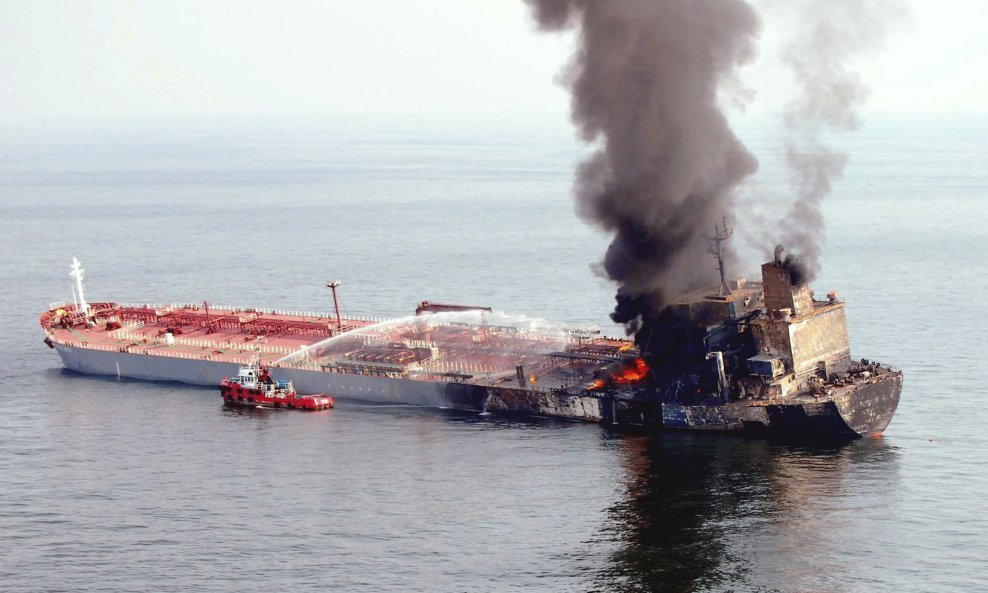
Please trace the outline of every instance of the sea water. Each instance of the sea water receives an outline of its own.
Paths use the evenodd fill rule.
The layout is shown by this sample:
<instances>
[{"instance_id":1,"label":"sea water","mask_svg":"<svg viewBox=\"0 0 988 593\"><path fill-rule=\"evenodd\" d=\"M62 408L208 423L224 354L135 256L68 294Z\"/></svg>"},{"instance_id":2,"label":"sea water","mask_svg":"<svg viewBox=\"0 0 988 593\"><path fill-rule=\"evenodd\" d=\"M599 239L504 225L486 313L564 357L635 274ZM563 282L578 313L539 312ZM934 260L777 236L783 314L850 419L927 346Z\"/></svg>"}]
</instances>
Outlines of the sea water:
<instances>
[{"instance_id":1,"label":"sea water","mask_svg":"<svg viewBox=\"0 0 988 593\"><path fill-rule=\"evenodd\" d=\"M838 289L846 300L852 352L905 370L900 408L884 437L821 449L710 435L621 436L592 425L345 402L326 413L245 412L223 409L217 389L84 376L62 370L57 355L43 345L37 315L55 300L72 301L68 268L72 255L84 261L87 299L138 303L196 302L329 312L333 300L325 282L339 279L343 313L386 317L408 315L421 300L481 305L556 321L599 324L604 334L621 334L607 319L615 288L591 269L606 247L608 235L578 219L570 198L573 167L590 150L575 141L565 117L478 116L242 117L7 121L0 128L0 353L3 406L0 418L0 591L23 591L838 591L975 591L988 580L988 445L984 361L988 176L988 119L937 116L871 118L857 135L837 141L852 156L845 175L825 203L826 249L816 293ZM746 121L738 130L762 164L740 201L768 216L785 208L788 192L782 135L770 124ZM740 216L735 244L744 262L731 275L753 274L770 249Z\"/></svg>"}]
</instances>

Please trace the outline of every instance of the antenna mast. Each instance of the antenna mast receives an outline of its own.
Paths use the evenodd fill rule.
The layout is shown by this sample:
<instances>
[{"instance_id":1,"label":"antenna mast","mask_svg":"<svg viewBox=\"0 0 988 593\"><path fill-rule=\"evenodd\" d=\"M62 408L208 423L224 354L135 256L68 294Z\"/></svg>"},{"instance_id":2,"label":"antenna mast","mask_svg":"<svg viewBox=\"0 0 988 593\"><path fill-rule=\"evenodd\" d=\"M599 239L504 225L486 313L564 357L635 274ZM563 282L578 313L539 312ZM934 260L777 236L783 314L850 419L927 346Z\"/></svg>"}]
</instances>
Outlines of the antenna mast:
<instances>
[{"instance_id":1,"label":"antenna mast","mask_svg":"<svg viewBox=\"0 0 988 593\"><path fill-rule=\"evenodd\" d=\"M731 294L730 288L726 281L726 276L723 258L722 243L730 238L733 233L733 229L727 227L726 221L726 217L724 217L720 226L714 224L714 231L713 235L704 234L703 236L708 245L708 252L717 258L719 274L721 283L719 295L724 296Z\"/></svg>"},{"instance_id":2,"label":"antenna mast","mask_svg":"<svg viewBox=\"0 0 988 593\"><path fill-rule=\"evenodd\" d=\"M332 290L338 331L342 331L343 326L340 311L337 293L337 288L341 287L341 282L337 280L326 282L326 286Z\"/></svg>"},{"instance_id":3,"label":"antenna mast","mask_svg":"<svg viewBox=\"0 0 988 593\"><path fill-rule=\"evenodd\" d=\"M88 314L88 305L85 300L83 289L84 270L81 266L81 262L74 256L69 276L75 279L75 292L78 299L77 310L82 312Z\"/></svg>"}]
</instances>

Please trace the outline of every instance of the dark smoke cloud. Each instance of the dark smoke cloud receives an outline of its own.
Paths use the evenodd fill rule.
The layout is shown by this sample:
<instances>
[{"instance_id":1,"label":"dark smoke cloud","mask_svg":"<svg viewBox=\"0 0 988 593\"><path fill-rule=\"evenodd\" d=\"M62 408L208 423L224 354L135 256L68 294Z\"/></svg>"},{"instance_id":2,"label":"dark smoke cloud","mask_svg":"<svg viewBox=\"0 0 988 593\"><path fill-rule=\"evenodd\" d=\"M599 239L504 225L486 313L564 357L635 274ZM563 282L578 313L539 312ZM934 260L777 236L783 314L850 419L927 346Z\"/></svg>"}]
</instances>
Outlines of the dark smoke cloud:
<instances>
[{"instance_id":1,"label":"dark smoke cloud","mask_svg":"<svg viewBox=\"0 0 988 593\"><path fill-rule=\"evenodd\" d=\"M737 68L752 58L760 23L755 11L742 0L527 0L541 29L551 31L576 29L580 45L563 75L571 94L572 118L583 141L599 143L599 150L579 166L575 186L579 213L588 220L615 234L601 265L603 272L620 285L614 320L631 324L641 313L657 313L670 299L687 290L717 282L717 274L702 235L725 217L731 218L734 191L743 179L757 170L757 162L732 132L720 105L723 101L744 99L736 93Z\"/></svg>"},{"instance_id":2,"label":"dark smoke cloud","mask_svg":"<svg viewBox=\"0 0 988 593\"><path fill-rule=\"evenodd\" d=\"M620 285L613 319L636 331L642 315L653 319L673 297L694 288L716 284L717 278L703 235L724 217L731 221L737 187L757 169L757 162L730 129L722 106L744 102L748 96L738 83L737 70L752 58L761 23L754 9L744 0L527 0L538 26L546 31L576 30L579 46L562 76L571 93L572 118L582 139L600 148L578 168L575 184L578 210L583 217L615 235L598 269ZM798 257L787 260L794 279L807 282L818 272L824 224L820 206L846 165L847 157L824 141L827 133L858 128L857 111L867 97L867 89L851 66L852 59L879 44L888 23L901 13L893 0L761 0L772 16L789 18L783 62L792 70L798 91L785 113L787 156L796 197L791 207L766 235L766 247L780 238Z\"/></svg>"},{"instance_id":3,"label":"dark smoke cloud","mask_svg":"<svg viewBox=\"0 0 988 593\"><path fill-rule=\"evenodd\" d=\"M786 157L793 176L795 200L780 224L785 245L799 254L798 263L805 281L811 281L819 270L824 233L824 221L821 209L822 200L831 192L833 182L842 175L848 160L847 155L829 145L824 138L828 132L853 131L861 125L858 110L868 98L868 89L852 66L853 59L880 46L889 25L904 14L897 2L878 0L787 0L783 8L792 14L791 38L783 47L783 62L792 71L798 91L786 109L784 119L787 132Z\"/></svg>"}]
</instances>

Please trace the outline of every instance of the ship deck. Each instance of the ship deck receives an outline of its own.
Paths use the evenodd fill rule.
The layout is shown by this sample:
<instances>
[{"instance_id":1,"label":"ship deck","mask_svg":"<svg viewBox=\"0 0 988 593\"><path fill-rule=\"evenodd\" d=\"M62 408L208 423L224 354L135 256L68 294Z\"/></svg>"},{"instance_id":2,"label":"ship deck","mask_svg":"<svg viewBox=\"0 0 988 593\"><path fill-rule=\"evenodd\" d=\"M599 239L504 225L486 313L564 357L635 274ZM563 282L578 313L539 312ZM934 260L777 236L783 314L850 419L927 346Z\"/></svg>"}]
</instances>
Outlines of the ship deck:
<instances>
[{"instance_id":1,"label":"ship deck","mask_svg":"<svg viewBox=\"0 0 988 593\"><path fill-rule=\"evenodd\" d=\"M204 307L200 305L119 305L112 303L98 303L93 305L96 323L89 326L80 318L73 305L54 304L39 319L49 339L56 343L90 349L240 363L258 354L263 364L273 364L285 356L332 336L375 324L384 320L366 317L344 317L340 320L328 314L217 306Z\"/></svg>"},{"instance_id":2,"label":"ship deck","mask_svg":"<svg viewBox=\"0 0 988 593\"><path fill-rule=\"evenodd\" d=\"M189 305L125 305L93 303L89 323L73 305L55 303L41 317L40 322L51 342L88 349L241 364L258 355L263 365L428 381L459 382L540 392L574 388L585 391L601 374L602 369L635 354L630 341L600 337L598 329L582 326L548 326L526 320L522 323L488 311L443 312L397 319L346 317L339 320L328 314L265 310L250 308Z\"/></svg>"}]
</instances>

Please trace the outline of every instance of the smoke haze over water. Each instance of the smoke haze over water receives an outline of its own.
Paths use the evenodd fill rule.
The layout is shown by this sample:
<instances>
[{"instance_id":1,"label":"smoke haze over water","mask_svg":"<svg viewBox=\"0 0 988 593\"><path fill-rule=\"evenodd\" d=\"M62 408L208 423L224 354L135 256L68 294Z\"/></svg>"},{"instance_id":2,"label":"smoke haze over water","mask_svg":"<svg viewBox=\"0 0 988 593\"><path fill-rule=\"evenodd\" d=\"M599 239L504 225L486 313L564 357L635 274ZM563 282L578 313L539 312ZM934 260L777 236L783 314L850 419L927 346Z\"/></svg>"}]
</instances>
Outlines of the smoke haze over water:
<instances>
[{"instance_id":1,"label":"smoke haze over water","mask_svg":"<svg viewBox=\"0 0 988 593\"><path fill-rule=\"evenodd\" d=\"M753 7L743 0L526 0L540 29L548 31L576 30L578 47L562 75L571 93L572 119L582 139L599 147L577 170L574 191L580 216L615 235L599 268L619 286L613 319L635 332L641 315L657 314L673 298L686 291L716 283L717 272L702 235L723 218L732 221L736 188L759 167L757 162L730 128L722 104L746 100L738 84L738 69L753 59L762 21ZM844 61L879 34L878 12L866 10L865 0L839 0L835 2L796 2L784 5L799 16L800 27L786 51L800 91L786 112L788 157L798 195L784 221L772 231L771 247L780 237L805 256L803 265L811 275L817 268L823 224L819 203L843 168L845 157L824 145L819 135L826 129L852 129L856 124L854 110L865 99L864 87Z\"/></svg>"}]
</instances>

